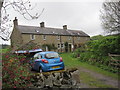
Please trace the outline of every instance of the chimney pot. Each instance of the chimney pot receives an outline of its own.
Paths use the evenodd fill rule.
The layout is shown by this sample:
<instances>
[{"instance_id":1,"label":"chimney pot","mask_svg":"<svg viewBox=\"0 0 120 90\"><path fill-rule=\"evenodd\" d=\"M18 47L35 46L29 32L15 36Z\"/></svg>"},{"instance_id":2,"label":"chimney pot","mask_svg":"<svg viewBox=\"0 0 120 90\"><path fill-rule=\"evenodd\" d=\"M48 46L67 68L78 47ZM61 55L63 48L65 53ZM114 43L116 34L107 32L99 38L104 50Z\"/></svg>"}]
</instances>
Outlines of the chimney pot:
<instances>
[{"instance_id":1,"label":"chimney pot","mask_svg":"<svg viewBox=\"0 0 120 90\"><path fill-rule=\"evenodd\" d=\"M13 19L14 26L18 26L18 20L16 16L14 20Z\"/></svg>"},{"instance_id":2,"label":"chimney pot","mask_svg":"<svg viewBox=\"0 0 120 90\"><path fill-rule=\"evenodd\" d=\"M67 25L63 25L63 29L67 30Z\"/></svg>"},{"instance_id":3,"label":"chimney pot","mask_svg":"<svg viewBox=\"0 0 120 90\"><path fill-rule=\"evenodd\" d=\"M44 22L41 22L40 25L40 27L45 27Z\"/></svg>"}]
</instances>

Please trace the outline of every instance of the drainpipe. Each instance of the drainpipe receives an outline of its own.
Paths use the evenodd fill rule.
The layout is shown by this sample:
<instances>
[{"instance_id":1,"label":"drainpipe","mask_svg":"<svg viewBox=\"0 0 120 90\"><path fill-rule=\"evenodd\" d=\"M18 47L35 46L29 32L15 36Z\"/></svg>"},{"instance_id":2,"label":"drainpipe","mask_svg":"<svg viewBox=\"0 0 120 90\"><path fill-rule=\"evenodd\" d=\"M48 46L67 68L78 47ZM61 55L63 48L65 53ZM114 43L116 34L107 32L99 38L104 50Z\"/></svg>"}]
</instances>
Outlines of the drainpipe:
<instances>
[{"instance_id":1,"label":"drainpipe","mask_svg":"<svg viewBox=\"0 0 120 90\"><path fill-rule=\"evenodd\" d=\"M62 53L61 43L62 45L61 34L60 37L60 49Z\"/></svg>"}]
</instances>

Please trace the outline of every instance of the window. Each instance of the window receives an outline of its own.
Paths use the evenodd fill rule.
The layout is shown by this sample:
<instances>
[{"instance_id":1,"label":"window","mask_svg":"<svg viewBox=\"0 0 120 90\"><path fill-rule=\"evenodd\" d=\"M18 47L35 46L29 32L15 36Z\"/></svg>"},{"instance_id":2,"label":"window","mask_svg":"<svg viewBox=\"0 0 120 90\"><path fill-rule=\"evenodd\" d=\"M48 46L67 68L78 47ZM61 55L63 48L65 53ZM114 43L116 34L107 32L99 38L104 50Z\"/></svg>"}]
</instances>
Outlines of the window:
<instances>
[{"instance_id":1,"label":"window","mask_svg":"<svg viewBox=\"0 0 120 90\"><path fill-rule=\"evenodd\" d=\"M38 57L40 59L43 57L39 54Z\"/></svg>"},{"instance_id":2,"label":"window","mask_svg":"<svg viewBox=\"0 0 120 90\"><path fill-rule=\"evenodd\" d=\"M44 56L49 59L54 58L58 58L59 57L58 53L48 53Z\"/></svg>"},{"instance_id":3,"label":"window","mask_svg":"<svg viewBox=\"0 0 120 90\"><path fill-rule=\"evenodd\" d=\"M46 35L43 35L43 40L46 40Z\"/></svg>"},{"instance_id":4,"label":"window","mask_svg":"<svg viewBox=\"0 0 120 90\"><path fill-rule=\"evenodd\" d=\"M61 48L64 48L64 44L61 44Z\"/></svg>"},{"instance_id":5,"label":"window","mask_svg":"<svg viewBox=\"0 0 120 90\"><path fill-rule=\"evenodd\" d=\"M31 40L34 40L35 39L35 35L32 34L31 36Z\"/></svg>"},{"instance_id":6,"label":"window","mask_svg":"<svg viewBox=\"0 0 120 90\"><path fill-rule=\"evenodd\" d=\"M36 54L35 53L34 58L37 58L38 56L38 54Z\"/></svg>"},{"instance_id":7,"label":"window","mask_svg":"<svg viewBox=\"0 0 120 90\"><path fill-rule=\"evenodd\" d=\"M60 40L60 36L57 36L57 39Z\"/></svg>"},{"instance_id":8,"label":"window","mask_svg":"<svg viewBox=\"0 0 120 90\"><path fill-rule=\"evenodd\" d=\"M43 57L39 54L35 54L34 57L34 59L41 59Z\"/></svg>"},{"instance_id":9,"label":"window","mask_svg":"<svg viewBox=\"0 0 120 90\"><path fill-rule=\"evenodd\" d=\"M58 44L58 50L60 48L60 44Z\"/></svg>"}]
</instances>

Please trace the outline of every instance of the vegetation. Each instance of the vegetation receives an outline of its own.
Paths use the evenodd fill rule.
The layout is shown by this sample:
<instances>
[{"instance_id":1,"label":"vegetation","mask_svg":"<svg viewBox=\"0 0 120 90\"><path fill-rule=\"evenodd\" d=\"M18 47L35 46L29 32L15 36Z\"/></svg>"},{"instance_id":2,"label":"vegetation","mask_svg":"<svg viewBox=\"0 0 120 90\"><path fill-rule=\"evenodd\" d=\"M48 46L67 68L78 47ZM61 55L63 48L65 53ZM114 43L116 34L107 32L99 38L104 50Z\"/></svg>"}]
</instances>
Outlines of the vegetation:
<instances>
[{"instance_id":1,"label":"vegetation","mask_svg":"<svg viewBox=\"0 0 120 90\"><path fill-rule=\"evenodd\" d=\"M40 48L40 45L39 45L31 40L32 41L30 41L24 45L19 47L20 46L16 47L19 48L16 50L27 50L36 49Z\"/></svg>"},{"instance_id":2,"label":"vegetation","mask_svg":"<svg viewBox=\"0 0 120 90\"><path fill-rule=\"evenodd\" d=\"M119 70L114 67L115 66L109 65L110 61L110 56L109 58L108 53L120 54L120 36L99 36L92 37L90 42L89 42L85 45L78 49L73 53L63 53L59 55L63 58L63 59L66 68L82 67L96 72L101 73L107 76L110 76L114 78L118 79L118 75L116 74L118 71ZM20 56L13 54L9 53L10 49L5 49L5 51L2 56L2 74L3 88L24 88L31 86L33 79L32 81L31 75L33 75L29 70L29 66L28 61L26 58L26 56L20 55ZM88 74L83 72L80 76L80 79L84 82L82 83L87 83L92 87L110 87L112 86L104 85L100 82L95 79L95 78L88 76ZM120 60L120 57L118 57L114 59ZM30 49L32 48L26 47ZM116 73L111 73L114 72ZM54 46L53 44L52 46ZM90 65L91 64L93 65ZM97 66L99 67L96 67Z\"/></svg>"},{"instance_id":3,"label":"vegetation","mask_svg":"<svg viewBox=\"0 0 120 90\"><path fill-rule=\"evenodd\" d=\"M55 50L57 49L54 44L43 44L42 47L45 52L47 46L48 50L48 51Z\"/></svg>"},{"instance_id":4,"label":"vegetation","mask_svg":"<svg viewBox=\"0 0 120 90\"><path fill-rule=\"evenodd\" d=\"M0 49L4 49L9 47L11 45L4 44L0 44Z\"/></svg>"},{"instance_id":5,"label":"vegetation","mask_svg":"<svg viewBox=\"0 0 120 90\"><path fill-rule=\"evenodd\" d=\"M0 10L2 14L0 14L1 20L0 24L1 26L0 31L1 33L0 38L5 41L8 41L10 38L11 33L10 30L11 26L12 28L12 24L10 18L10 16L13 14L9 13L9 9L12 9L17 12L21 15L27 20L38 19L42 14L44 10L44 8L39 14L38 12L33 14L31 14L31 12L34 8L31 3L30 0L25 1L27 0L9 0L11 1L5 0L0 0Z\"/></svg>"},{"instance_id":6,"label":"vegetation","mask_svg":"<svg viewBox=\"0 0 120 90\"><path fill-rule=\"evenodd\" d=\"M77 57L78 54L80 54L80 59L78 59L82 62L86 62L90 64L95 65L105 70L111 71L112 72L117 73L119 68L119 65L115 67L114 65L109 65L111 64L111 60L110 62L111 58L108 55L108 53L115 54L120 54L120 36L99 36L101 35L97 36L91 38L92 40L86 44L87 45L80 47L82 48L77 49L73 55L75 57ZM117 57L118 60L120 60L120 57ZM115 57L114 59L116 59Z\"/></svg>"},{"instance_id":7,"label":"vegetation","mask_svg":"<svg viewBox=\"0 0 120 90\"><path fill-rule=\"evenodd\" d=\"M114 0L109 0L109 2L107 2L107 0L103 3L103 9L101 11L101 17L102 25L106 32L110 33L113 32L120 33L120 28L119 30L120 25L119 18L120 18L119 11L120 1L116 2L112 1Z\"/></svg>"},{"instance_id":8,"label":"vegetation","mask_svg":"<svg viewBox=\"0 0 120 90\"><path fill-rule=\"evenodd\" d=\"M91 76L86 72L82 72L81 71L80 76L81 83L85 83L85 84L89 85L90 88L116 88L114 87L113 86L104 84L102 81L98 80L95 78Z\"/></svg>"},{"instance_id":9,"label":"vegetation","mask_svg":"<svg viewBox=\"0 0 120 90\"><path fill-rule=\"evenodd\" d=\"M15 54L12 54L8 52L2 55L2 72L3 70L2 75L3 75L2 78L3 83L2 84L3 88L26 88L32 85L33 78L32 80L31 76L35 73L31 73L29 70L29 68L28 59L27 61L26 56L21 55L19 56ZM111 76L117 78L118 78L117 75L109 72L107 72L103 70L92 65L90 65L84 62L80 62L78 58L74 58L72 57L72 53L62 53L64 54L60 54L63 58L64 63L67 68L76 67L82 67L90 69L97 72L99 71L100 73L104 73L106 75ZM92 79L94 81L97 82L96 80L92 78L89 80L86 75L87 74L82 73L84 74L81 74L81 78L83 78L80 80L86 80L83 82L88 82L89 84ZM100 83L99 84L95 84L96 87L109 87ZM94 86L94 84L90 85L93 86Z\"/></svg>"},{"instance_id":10,"label":"vegetation","mask_svg":"<svg viewBox=\"0 0 120 90\"><path fill-rule=\"evenodd\" d=\"M26 88L30 86L32 83L31 84L31 79L30 77L31 73L29 72L28 63L24 63L27 62L26 57L27 56L20 55L22 56L15 55L17 54L12 54L8 52L2 55L2 82L3 80L2 87L5 88L18 88L16 87L21 88L25 88L26 86Z\"/></svg>"},{"instance_id":11,"label":"vegetation","mask_svg":"<svg viewBox=\"0 0 120 90\"><path fill-rule=\"evenodd\" d=\"M95 66L96 65L90 65L89 63L78 60L80 59L78 58L73 57L73 53L63 53L59 55L62 57L65 64L65 67L68 68L73 68L77 67L77 68L81 67L94 71L102 74L108 76L112 77L116 79L118 79L118 75L110 72L108 71L106 71L100 68ZM85 79L85 78L84 77L84 79Z\"/></svg>"}]
</instances>

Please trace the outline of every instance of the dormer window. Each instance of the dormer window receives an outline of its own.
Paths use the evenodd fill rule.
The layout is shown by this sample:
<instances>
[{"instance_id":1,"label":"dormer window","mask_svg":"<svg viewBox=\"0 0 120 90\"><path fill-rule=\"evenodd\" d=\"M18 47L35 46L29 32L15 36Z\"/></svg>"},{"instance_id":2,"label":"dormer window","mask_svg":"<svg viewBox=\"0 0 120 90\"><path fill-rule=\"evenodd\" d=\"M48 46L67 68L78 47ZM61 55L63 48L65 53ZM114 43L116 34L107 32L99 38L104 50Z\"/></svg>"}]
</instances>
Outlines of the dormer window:
<instances>
[{"instance_id":1,"label":"dormer window","mask_svg":"<svg viewBox=\"0 0 120 90\"><path fill-rule=\"evenodd\" d=\"M39 33L39 30L34 30L38 33Z\"/></svg>"},{"instance_id":2,"label":"dormer window","mask_svg":"<svg viewBox=\"0 0 120 90\"><path fill-rule=\"evenodd\" d=\"M35 35L32 34L30 37L32 41L33 40L35 39Z\"/></svg>"}]
</instances>

